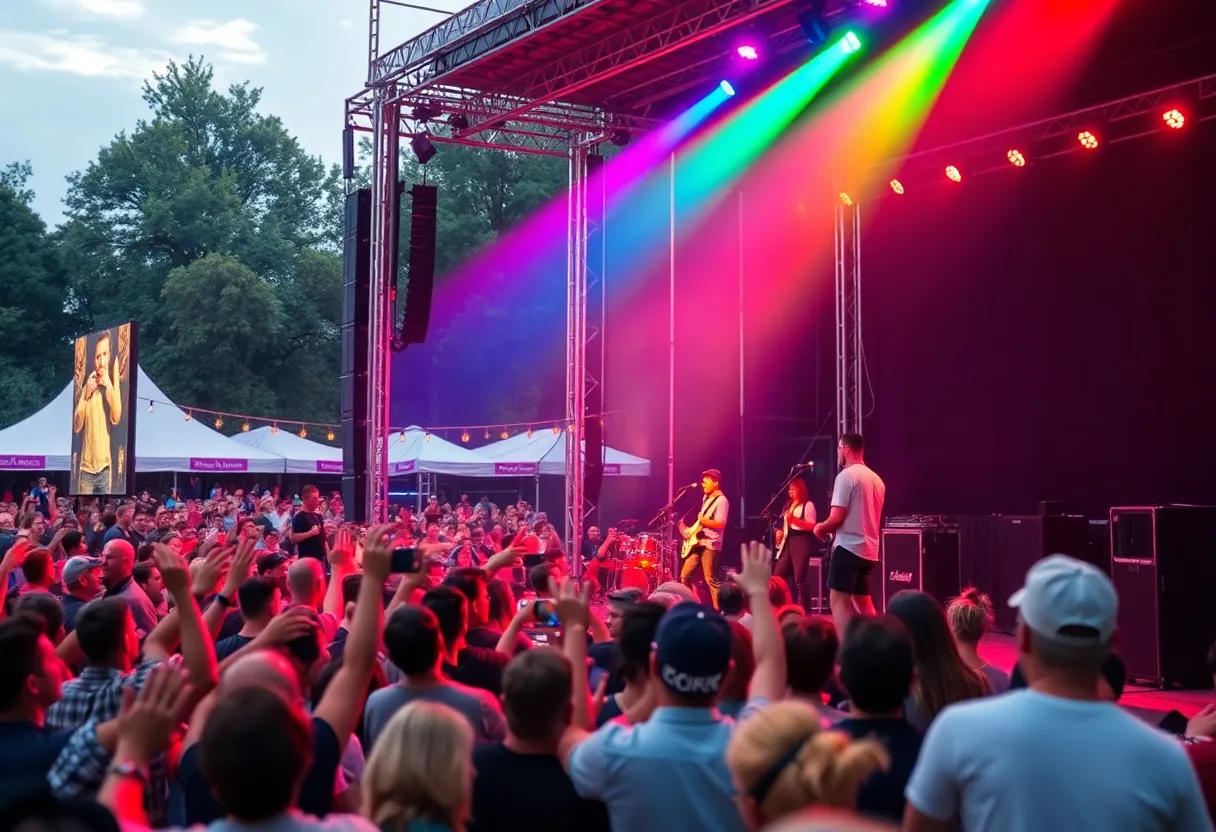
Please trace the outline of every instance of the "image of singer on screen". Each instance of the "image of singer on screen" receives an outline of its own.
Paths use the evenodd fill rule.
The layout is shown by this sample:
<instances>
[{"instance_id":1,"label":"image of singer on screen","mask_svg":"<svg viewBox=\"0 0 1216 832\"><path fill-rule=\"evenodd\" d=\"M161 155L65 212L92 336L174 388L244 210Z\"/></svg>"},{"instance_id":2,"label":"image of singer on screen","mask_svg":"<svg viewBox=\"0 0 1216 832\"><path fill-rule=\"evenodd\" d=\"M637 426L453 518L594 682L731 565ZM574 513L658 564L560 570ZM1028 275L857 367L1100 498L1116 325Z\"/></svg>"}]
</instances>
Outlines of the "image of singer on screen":
<instances>
[{"instance_id":1,"label":"image of singer on screen","mask_svg":"<svg viewBox=\"0 0 1216 832\"><path fill-rule=\"evenodd\" d=\"M124 325L83 336L76 341L75 400L72 423L72 448L71 493L79 495L125 494L129 419L131 330L129 323Z\"/></svg>"}]
</instances>

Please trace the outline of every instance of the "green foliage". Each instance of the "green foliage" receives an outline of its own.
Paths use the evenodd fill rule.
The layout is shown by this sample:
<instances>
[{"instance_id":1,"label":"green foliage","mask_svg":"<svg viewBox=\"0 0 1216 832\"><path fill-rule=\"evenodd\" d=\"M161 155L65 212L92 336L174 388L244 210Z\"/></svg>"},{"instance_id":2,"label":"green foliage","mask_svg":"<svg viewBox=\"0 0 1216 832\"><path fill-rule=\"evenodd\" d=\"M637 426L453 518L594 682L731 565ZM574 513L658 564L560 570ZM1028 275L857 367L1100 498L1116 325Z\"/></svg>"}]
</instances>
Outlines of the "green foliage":
<instances>
[{"instance_id":1,"label":"green foliage","mask_svg":"<svg viewBox=\"0 0 1216 832\"><path fill-rule=\"evenodd\" d=\"M31 173L28 163L8 165L0 176L0 290L0 331L5 335L0 341L0 377L3 381L3 391L0 397L0 426L13 423L35 412L59 391L58 386L70 373L71 354L69 341L71 324L64 310L66 280L42 220L28 206L34 195L24 187Z\"/></svg>"}]
</instances>

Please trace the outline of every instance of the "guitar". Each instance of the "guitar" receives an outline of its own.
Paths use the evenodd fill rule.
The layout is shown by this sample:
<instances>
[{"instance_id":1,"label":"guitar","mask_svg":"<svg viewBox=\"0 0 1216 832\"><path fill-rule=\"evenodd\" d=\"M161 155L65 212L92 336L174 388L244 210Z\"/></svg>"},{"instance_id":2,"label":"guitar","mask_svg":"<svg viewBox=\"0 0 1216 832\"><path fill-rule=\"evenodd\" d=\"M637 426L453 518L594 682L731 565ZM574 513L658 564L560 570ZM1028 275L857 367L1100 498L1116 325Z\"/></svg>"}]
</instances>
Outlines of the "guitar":
<instances>
[{"instance_id":1,"label":"guitar","mask_svg":"<svg viewBox=\"0 0 1216 832\"><path fill-rule=\"evenodd\" d=\"M690 554L693 548L700 542L699 538L702 528L699 517L698 520L691 526L683 530L684 541L681 547L680 556L681 560L686 559Z\"/></svg>"},{"instance_id":2,"label":"guitar","mask_svg":"<svg viewBox=\"0 0 1216 832\"><path fill-rule=\"evenodd\" d=\"M782 514L782 538L773 560L774 564L780 560L786 546L789 536L788 510Z\"/></svg>"}]
</instances>

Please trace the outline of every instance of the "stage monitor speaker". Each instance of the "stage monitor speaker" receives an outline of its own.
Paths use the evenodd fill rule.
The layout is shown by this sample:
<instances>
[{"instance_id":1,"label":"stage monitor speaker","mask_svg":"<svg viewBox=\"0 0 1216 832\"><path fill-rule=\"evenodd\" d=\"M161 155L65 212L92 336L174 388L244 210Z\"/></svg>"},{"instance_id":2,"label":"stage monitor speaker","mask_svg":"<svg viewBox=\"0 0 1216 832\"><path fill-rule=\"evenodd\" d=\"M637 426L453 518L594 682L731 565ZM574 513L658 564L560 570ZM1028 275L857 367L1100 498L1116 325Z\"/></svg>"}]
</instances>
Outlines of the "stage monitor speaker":
<instances>
[{"instance_id":1,"label":"stage monitor speaker","mask_svg":"<svg viewBox=\"0 0 1216 832\"><path fill-rule=\"evenodd\" d=\"M585 421L584 498L594 506L598 505L602 489L604 470L603 460L604 438L603 420L598 414L593 416L589 415Z\"/></svg>"},{"instance_id":2,"label":"stage monitor speaker","mask_svg":"<svg viewBox=\"0 0 1216 832\"><path fill-rule=\"evenodd\" d=\"M1216 583L1216 507L1190 506L1165 506L1110 509L1111 577L1119 596L1118 630L1115 647L1124 660L1128 675L1163 686L1176 684L1189 688L1211 688L1213 677L1206 663L1206 654L1216 635L1216 619L1208 613L1213 587Z\"/></svg>"},{"instance_id":3,"label":"stage monitor speaker","mask_svg":"<svg viewBox=\"0 0 1216 832\"><path fill-rule=\"evenodd\" d=\"M1034 563L1050 554L1063 554L1092 563L1089 524L1085 517L1072 515L1040 516L1001 516L995 517L994 586L978 586L990 595L994 603L997 629L1012 632L1016 626L1016 611L1007 606L1008 597L1023 586L1027 572Z\"/></svg>"},{"instance_id":4,"label":"stage monitor speaker","mask_svg":"<svg viewBox=\"0 0 1216 832\"><path fill-rule=\"evenodd\" d=\"M340 385L340 416L344 474L342 488L343 500L350 517L362 519L367 516L366 495L369 355L371 191L366 188L348 193L346 200L343 263L341 342L342 358Z\"/></svg>"},{"instance_id":5,"label":"stage monitor speaker","mask_svg":"<svg viewBox=\"0 0 1216 832\"><path fill-rule=\"evenodd\" d=\"M880 562L881 594L881 609L885 610L889 599L899 591L911 589L919 590L931 595L944 605L960 591L960 540L958 529L927 529L899 528L883 530Z\"/></svg>"},{"instance_id":6,"label":"stage monitor speaker","mask_svg":"<svg viewBox=\"0 0 1216 832\"><path fill-rule=\"evenodd\" d=\"M402 344L419 344L425 342L429 326L435 267L437 224L437 188L430 185L416 184L411 187L411 220L409 257L401 338Z\"/></svg>"}]
</instances>

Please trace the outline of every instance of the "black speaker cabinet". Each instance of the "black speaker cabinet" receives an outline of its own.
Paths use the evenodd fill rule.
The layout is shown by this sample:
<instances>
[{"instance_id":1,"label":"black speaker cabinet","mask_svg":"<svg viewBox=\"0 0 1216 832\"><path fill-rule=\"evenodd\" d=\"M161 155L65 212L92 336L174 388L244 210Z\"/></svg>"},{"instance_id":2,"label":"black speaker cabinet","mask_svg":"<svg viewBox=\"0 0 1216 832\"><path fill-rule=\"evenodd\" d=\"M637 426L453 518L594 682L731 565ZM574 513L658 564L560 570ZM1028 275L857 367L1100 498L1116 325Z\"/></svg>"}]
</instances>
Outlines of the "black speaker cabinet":
<instances>
[{"instance_id":1,"label":"black speaker cabinet","mask_svg":"<svg viewBox=\"0 0 1216 832\"><path fill-rule=\"evenodd\" d=\"M989 593L994 603L997 630L1013 631L1016 626L1016 612L1007 606L1007 599L1024 584L1026 574L1034 563L1048 555L1063 554L1091 563L1094 558L1090 545L1090 532L1087 518L1077 515L1033 516L1001 516L995 517L994 586L980 588ZM1105 570L1104 562L1095 565Z\"/></svg>"},{"instance_id":2,"label":"black speaker cabinet","mask_svg":"<svg viewBox=\"0 0 1216 832\"><path fill-rule=\"evenodd\" d=\"M899 591L910 589L920 590L933 596L944 605L960 591L960 549L958 529L922 529L894 528L883 530L880 562L881 592L881 609L885 610L889 599Z\"/></svg>"},{"instance_id":3,"label":"black speaker cabinet","mask_svg":"<svg viewBox=\"0 0 1216 832\"><path fill-rule=\"evenodd\" d=\"M1216 636L1216 618L1211 613L1210 603L1216 580L1216 507L1190 506L1163 506L1159 507L1117 507L1110 510L1111 577L1119 596L1119 613L1116 649L1125 661L1128 675L1163 686L1175 684L1191 688L1211 688L1213 678L1206 664L1206 652Z\"/></svg>"}]
</instances>

